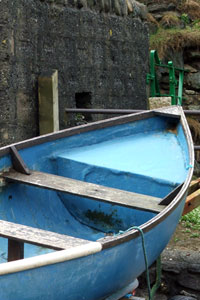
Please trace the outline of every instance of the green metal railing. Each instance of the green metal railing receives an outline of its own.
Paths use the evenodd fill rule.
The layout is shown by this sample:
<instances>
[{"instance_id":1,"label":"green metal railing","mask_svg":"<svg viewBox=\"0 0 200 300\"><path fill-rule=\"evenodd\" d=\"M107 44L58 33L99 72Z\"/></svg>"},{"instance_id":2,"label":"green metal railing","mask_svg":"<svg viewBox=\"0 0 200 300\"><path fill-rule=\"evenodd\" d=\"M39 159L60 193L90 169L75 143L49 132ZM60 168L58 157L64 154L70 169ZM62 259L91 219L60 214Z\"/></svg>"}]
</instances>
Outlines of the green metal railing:
<instances>
[{"instance_id":1,"label":"green metal railing","mask_svg":"<svg viewBox=\"0 0 200 300\"><path fill-rule=\"evenodd\" d=\"M150 97L171 97L171 104L174 105L182 105L182 100L184 99L182 95L183 93L183 88L184 72L188 72L189 71L180 68L174 67L173 62L169 61L167 65L163 64L159 58L156 50L151 50L150 53L150 72L147 76L147 82L150 86ZM161 67L168 68L169 72L169 94L161 94L158 80L156 72L156 67ZM177 81L176 76L177 71L179 73Z\"/></svg>"}]
</instances>

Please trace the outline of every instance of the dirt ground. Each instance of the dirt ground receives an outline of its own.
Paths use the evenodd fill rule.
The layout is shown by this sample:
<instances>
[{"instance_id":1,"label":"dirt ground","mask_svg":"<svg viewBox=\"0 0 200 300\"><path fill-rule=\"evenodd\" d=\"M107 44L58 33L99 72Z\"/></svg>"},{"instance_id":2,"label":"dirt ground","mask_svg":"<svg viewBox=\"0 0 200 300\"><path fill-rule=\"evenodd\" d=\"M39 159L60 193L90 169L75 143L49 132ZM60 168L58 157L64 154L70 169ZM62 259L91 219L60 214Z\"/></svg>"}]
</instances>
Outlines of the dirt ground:
<instances>
[{"instance_id":1,"label":"dirt ground","mask_svg":"<svg viewBox=\"0 0 200 300\"><path fill-rule=\"evenodd\" d=\"M185 228L184 226L184 222L180 222L178 226L177 227L176 231L172 237L170 242L167 247L170 248L181 250L187 250L200 251L200 234L199 230L195 230L194 228Z\"/></svg>"}]
</instances>

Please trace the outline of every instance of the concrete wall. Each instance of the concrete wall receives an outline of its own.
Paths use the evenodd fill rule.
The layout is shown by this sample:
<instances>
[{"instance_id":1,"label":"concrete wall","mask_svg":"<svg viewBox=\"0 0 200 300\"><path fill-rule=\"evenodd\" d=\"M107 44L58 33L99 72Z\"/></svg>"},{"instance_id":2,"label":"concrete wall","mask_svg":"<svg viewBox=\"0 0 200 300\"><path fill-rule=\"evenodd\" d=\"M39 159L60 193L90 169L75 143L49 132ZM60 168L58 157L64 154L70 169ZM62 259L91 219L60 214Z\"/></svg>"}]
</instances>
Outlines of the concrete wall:
<instances>
[{"instance_id":1,"label":"concrete wall","mask_svg":"<svg viewBox=\"0 0 200 300\"><path fill-rule=\"evenodd\" d=\"M85 106L95 108L146 108L146 75L148 67L148 34L147 27L142 19L144 15L129 13L118 16L115 11L111 9L107 12L100 12L101 8L85 7L71 3L74 1L16 0L1 0L0 5L0 28L1 32L0 47L0 139L2 145L32 137L38 135L38 76L44 72L54 69L58 70L59 82L59 95L60 125L61 129L74 123L64 112L65 107Z\"/></svg>"}]
</instances>

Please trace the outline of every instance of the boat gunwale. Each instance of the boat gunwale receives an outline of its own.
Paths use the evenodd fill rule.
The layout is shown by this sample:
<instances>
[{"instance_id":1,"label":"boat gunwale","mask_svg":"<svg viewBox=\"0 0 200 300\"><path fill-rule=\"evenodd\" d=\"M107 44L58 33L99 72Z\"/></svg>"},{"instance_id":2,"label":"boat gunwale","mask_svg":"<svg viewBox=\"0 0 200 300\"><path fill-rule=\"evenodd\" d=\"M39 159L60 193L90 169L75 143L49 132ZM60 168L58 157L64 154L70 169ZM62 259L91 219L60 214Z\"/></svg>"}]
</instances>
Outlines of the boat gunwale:
<instances>
[{"instance_id":1,"label":"boat gunwale","mask_svg":"<svg viewBox=\"0 0 200 300\"><path fill-rule=\"evenodd\" d=\"M65 129L58 132L48 134L12 144L4 147L0 148L0 157L10 153L10 147L15 146L17 150L19 150L45 143L70 136L82 133L105 128L124 124L135 121L143 120L149 118L153 117L157 115L165 116L169 116L177 118L181 118L180 122L181 122L187 143L188 147L190 165L193 165L190 169L187 177L184 183L182 188L172 202L168 205L159 213L150 220L140 226L144 233L146 233L166 219L169 214L174 211L181 201L184 196L187 192L188 187L191 180L193 171L194 151L192 139L187 122L182 109L180 106L174 106L155 110L141 112L124 116L120 116L99 121L70 128ZM139 233L137 230L133 229L116 236L107 238L104 240L102 239L98 241L102 244L102 250L116 246L129 241L138 237Z\"/></svg>"},{"instance_id":2,"label":"boat gunwale","mask_svg":"<svg viewBox=\"0 0 200 300\"><path fill-rule=\"evenodd\" d=\"M50 265L64 262L72 260L81 258L86 256L93 255L97 253L102 251L102 246L100 242L89 242L86 244L67 249L64 249L57 251L41 255L30 257L23 259L7 262L0 264L1 268L0 269L0 277L4 275L20 272L37 268L44 267Z\"/></svg>"}]
</instances>

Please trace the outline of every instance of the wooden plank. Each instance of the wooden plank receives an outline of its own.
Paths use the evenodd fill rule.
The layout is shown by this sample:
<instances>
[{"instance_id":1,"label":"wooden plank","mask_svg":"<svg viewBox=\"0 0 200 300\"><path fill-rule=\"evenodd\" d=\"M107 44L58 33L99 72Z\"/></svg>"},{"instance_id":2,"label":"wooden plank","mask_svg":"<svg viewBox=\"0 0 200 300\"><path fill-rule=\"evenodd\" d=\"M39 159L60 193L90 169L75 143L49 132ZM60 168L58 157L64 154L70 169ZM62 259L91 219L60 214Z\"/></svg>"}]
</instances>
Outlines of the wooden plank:
<instances>
[{"instance_id":1,"label":"wooden plank","mask_svg":"<svg viewBox=\"0 0 200 300\"><path fill-rule=\"evenodd\" d=\"M191 181L188 191L188 195L192 194L193 192L197 190L200 186L200 178L197 179L192 181Z\"/></svg>"},{"instance_id":2,"label":"wooden plank","mask_svg":"<svg viewBox=\"0 0 200 300\"><path fill-rule=\"evenodd\" d=\"M199 206L200 206L200 189L198 189L187 197L184 208L182 216L183 215L184 215L188 213Z\"/></svg>"},{"instance_id":3,"label":"wooden plank","mask_svg":"<svg viewBox=\"0 0 200 300\"><path fill-rule=\"evenodd\" d=\"M9 240L19 241L22 243L28 243L52 249L58 250L67 249L89 243L90 241L72 237L67 235L60 234L32 227L18 224L6 221L0 220L0 236L6 238L11 239ZM20 250L15 250L18 251Z\"/></svg>"},{"instance_id":4,"label":"wooden plank","mask_svg":"<svg viewBox=\"0 0 200 300\"><path fill-rule=\"evenodd\" d=\"M12 240L8 239L8 258L7 260L8 262L17 260L25 258L24 257L24 243L14 240Z\"/></svg>"},{"instance_id":5,"label":"wooden plank","mask_svg":"<svg viewBox=\"0 0 200 300\"><path fill-rule=\"evenodd\" d=\"M35 171L32 171L31 175L25 175L17 172L13 170L9 171L2 174L3 177L10 181L36 186L42 188L50 189L66 193L80 196L85 197L96 200L111 203L109 204L117 205L149 211L158 213L163 210L164 206L159 204L160 198L134 193L90 183L59 176Z\"/></svg>"},{"instance_id":6,"label":"wooden plank","mask_svg":"<svg viewBox=\"0 0 200 300\"><path fill-rule=\"evenodd\" d=\"M57 131L59 130L59 115L58 92L58 72L57 70L53 70L42 74L38 79L38 86L39 108L39 125L40 135L41 135Z\"/></svg>"}]
</instances>

